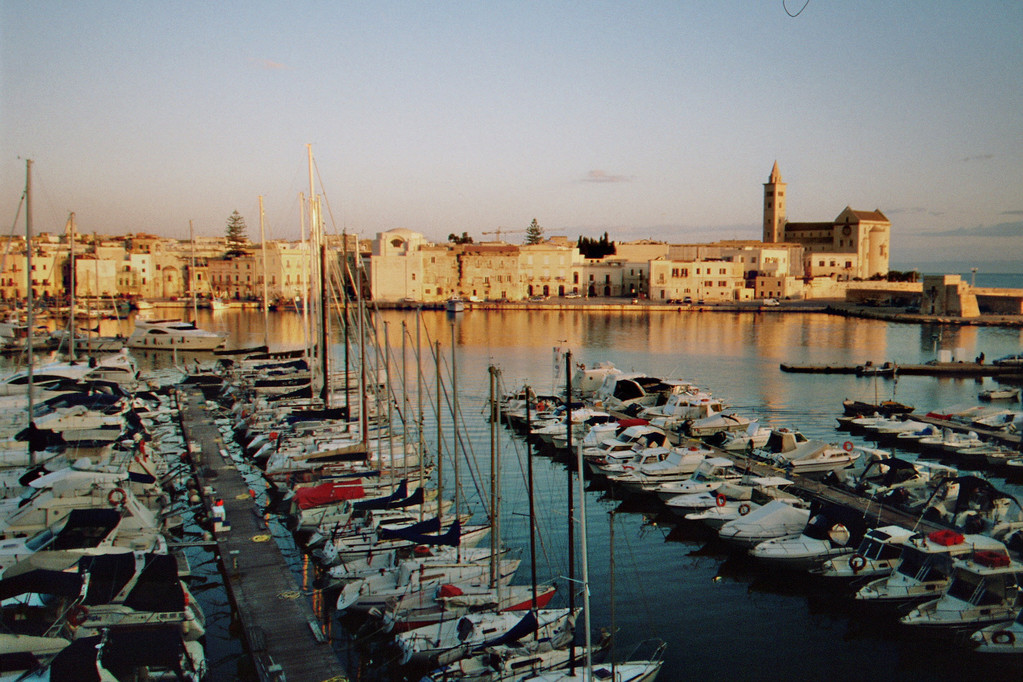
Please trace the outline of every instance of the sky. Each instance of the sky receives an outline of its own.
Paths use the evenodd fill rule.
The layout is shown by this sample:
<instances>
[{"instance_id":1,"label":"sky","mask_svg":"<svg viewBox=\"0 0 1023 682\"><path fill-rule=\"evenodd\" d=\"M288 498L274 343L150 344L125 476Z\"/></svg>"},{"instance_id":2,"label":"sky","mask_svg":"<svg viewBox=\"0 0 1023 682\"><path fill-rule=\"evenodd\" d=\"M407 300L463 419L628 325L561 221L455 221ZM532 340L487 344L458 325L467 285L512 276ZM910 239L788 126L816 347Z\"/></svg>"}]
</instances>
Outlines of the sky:
<instances>
[{"instance_id":1,"label":"sky","mask_svg":"<svg viewBox=\"0 0 1023 682\"><path fill-rule=\"evenodd\" d=\"M618 241L647 238L677 243L762 237L763 186L776 159L787 187L788 218L800 222L832 220L846 207L882 211L892 220L892 268L956 262L1003 270L1023 263L1023 7L1018 0L964 2L939 0L825 2L821 0L587 1L155 2L0 0L0 216L13 232L25 233L19 205L25 183L25 159L33 159L33 230L59 232L73 210L79 231L112 234L139 232L188 239L190 220L196 235L223 235L231 211L242 213L254 241L259 237L258 196L263 196L267 238L300 237L300 193L309 193L308 143L312 147L316 191L327 199L327 230L368 236L405 227L441 243L452 233L519 243L534 217L548 236L608 236Z\"/></svg>"}]
</instances>

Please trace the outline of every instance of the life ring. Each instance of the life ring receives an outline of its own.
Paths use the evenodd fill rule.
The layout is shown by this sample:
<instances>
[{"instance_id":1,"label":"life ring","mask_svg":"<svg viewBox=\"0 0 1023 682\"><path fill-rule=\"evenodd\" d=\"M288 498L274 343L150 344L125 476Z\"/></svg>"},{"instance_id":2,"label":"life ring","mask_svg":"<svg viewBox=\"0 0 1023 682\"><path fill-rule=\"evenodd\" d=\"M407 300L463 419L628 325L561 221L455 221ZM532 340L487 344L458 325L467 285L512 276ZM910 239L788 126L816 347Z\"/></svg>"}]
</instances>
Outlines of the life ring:
<instances>
[{"instance_id":1,"label":"life ring","mask_svg":"<svg viewBox=\"0 0 1023 682\"><path fill-rule=\"evenodd\" d=\"M432 553L428 545L418 545L413 548L413 553L417 556L428 556Z\"/></svg>"},{"instance_id":2,"label":"life ring","mask_svg":"<svg viewBox=\"0 0 1023 682\"><path fill-rule=\"evenodd\" d=\"M111 506L119 506L124 504L127 496L126 491L122 488L115 488L110 490L107 496L108 502Z\"/></svg>"},{"instance_id":3,"label":"life ring","mask_svg":"<svg viewBox=\"0 0 1023 682\"><path fill-rule=\"evenodd\" d=\"M624 471L633 471L634 469L634 467L630 465L624 465L623 468Z\"/></svg>"},{"instance_id":4,"label":"life ring","mask_svg":"<svg viewBox=\"0 0 1023 682\"><path fill-rule=\"evenodd\" d=\"M738 508L738 512L740 516L744 516L750 513L751 509L750 505L746 503L742 503Z\"/></svg>"},{"instance_id":5,"label":"life ring","mask_svg":"<svg viewBox=\"0 0 1023 682\"><path fill-rule=\"evenodd\" d=\"M858 554L854 554L849 561L849 565L853 572L857 573L863 569L866 565L866 560L863 556Z\"/></svg>"},{"instance_id":6,"label":"life ring","mask_svg":"<svg viewBox=\"0 0 1023 682\"><path fill-rule=\"evenodd\" d=\"M87 608L79 604L72 607L67 614L67 622L73 627L78 627L85 623L88 618L89 612Z\"/></svg>"},{"instance_id":7,"label":"life ring","mask_svg":"<svg viewBox=\"0 0 1023 682\"><path fill-rule=\"evenodd\" d=\"M716 503L717 507L724 507L727 502L726 496L722 494L718 494L716 497Z\"/></svg>"},{"instance_id":8,"label":"life ring","mask_svg":"<svg viewBox=\"0 0 1023 682\"><path fill-rule=\"evenodd\" d=\"M854 443L851 441L845 441L843 444L843 449L847 452L851 452L854 448Z\"/></svg>"},{"instance_id":9,"label":"life ring","mask_svg":"<svg viewBox=\"0 0 1023 682\"><path fill-rule=\"evenodd\" d=\"M992 643L1003 645L1015 643L1015 636L1011 631L1005 630L1000 630L992 634L991 639Z\"/></svg>"}]
</instances>

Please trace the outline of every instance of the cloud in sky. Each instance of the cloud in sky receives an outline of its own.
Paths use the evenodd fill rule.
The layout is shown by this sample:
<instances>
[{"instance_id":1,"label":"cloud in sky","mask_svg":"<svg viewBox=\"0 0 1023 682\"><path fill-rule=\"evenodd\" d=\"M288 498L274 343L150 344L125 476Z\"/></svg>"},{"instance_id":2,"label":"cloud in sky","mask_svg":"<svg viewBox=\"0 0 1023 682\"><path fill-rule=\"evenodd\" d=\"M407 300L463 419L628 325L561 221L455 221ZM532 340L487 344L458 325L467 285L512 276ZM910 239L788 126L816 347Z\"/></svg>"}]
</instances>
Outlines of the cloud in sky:
<instances>
[{"instance_id":1,"label":"cloud in sky","mask_svg":"<svg viewBox=\"0 0 1023 682\"><path fill-rule=\"evenodd\" d=\"M1002 215L1023 215L1023 210L1010 210L1008 211L1004 211L1000 214Z\"/></svg>"},{"instance_id":2,"label":"cloud in sky","mask_svg":"<svg viewBox=\"0 0 1023 682\"><path fill-rule=\"evenodd\" d=\"M978 161L985 161L994 158L994 154L981 154L977 155L966 157L962 159L963 162Z\"/></svg>"},{"instance_id":3,"label":"cloud in sky","mask_svg":"<svg viewBox=\"0 0 1023 682\"><path fill-rule=\"evenodd\" d=\"M1017 221L1015 222L1006 222L988 226L962 227L951 230L931 233L927 236L936 237L960 237L964 236L975 237L1023 237L1023 221ZM1012 214L1018 214L1021 212L1012 212Z\"/></svg>"},{"instance_id":4,"label":"cloud in sky","mask_svg":"<svg viewBox=\"0 0 1023 682\"><path fill-rule=\"evenodd\" d=\"M289 68L285 65L268 59L251 59L250 62L259 69L266 70L283 70Z\"/></svg>"},{"instance_id":5,"label":"cloud in sky","mask_svg":"<svg viewBox=\"0 0 1023 682\"><path fill-rule=\"evenodd\" d=\"M634 179L629 176L618 175L610 174L603 170L590 170L581 181L591 183L613 183L630 182Z\"/></svg>"},{"instance_id":6,"label":"cloud in sky","mask_svg":"<svg viewBox=\"0 0 1023 682\"><path fill-rule=\"evenodd\" d=\"M944 211L933 211L923 207L899 207L901 208L886 209L884 212L888 215L892 215L925 214L932 216L937 216L944 215Z\"/></svg>"}]
</instances>

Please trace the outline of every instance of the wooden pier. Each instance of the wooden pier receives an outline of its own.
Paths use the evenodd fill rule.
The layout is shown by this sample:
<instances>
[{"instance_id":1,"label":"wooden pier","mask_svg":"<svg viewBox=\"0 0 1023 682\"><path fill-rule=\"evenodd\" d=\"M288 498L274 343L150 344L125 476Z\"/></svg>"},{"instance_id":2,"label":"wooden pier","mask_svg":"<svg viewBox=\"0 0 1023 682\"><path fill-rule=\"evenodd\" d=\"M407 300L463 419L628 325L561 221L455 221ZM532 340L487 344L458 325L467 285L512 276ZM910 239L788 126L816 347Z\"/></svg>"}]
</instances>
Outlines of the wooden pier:
<instances>
[{"instance_id":1,"label":"wooden pier","mask_svg":"<svg viewBox=\"0 0 1023 682\"><path fill-rule=\"evenodd\" d=\"M288 562L255 506L250 487L223 449L223 439L206 407L200 388L185 386L178 391L178 407L185 440L189 445L203 491L203 500L210 519L215 519L213 505L222 503L225 527L214 533L226 586L241 623L246 645L260 679L265 681L312 682L348 679L311 608L308 597L298 586Z\"/></svg>"},{"instance_id":2,"label":"wooden pier","mask_svg":"<svg viewBox=\"0 0 1023 682\"><path fill-rule=\"evenodd\" d=\"M1018 376L1021 368L1007 365L995 365L972 362L935 362L923 364L896 364L897 375L906 375L945 377L995 377ZM861 365L808 365L780 363L781 371L792 373L831 374L860 374L865 377L872 378L881 365L875 364L869 372L862 372ZM882 378L891 378L891 373L886 374L878 372L876 375Z\"/></svg>"}]
</instances>

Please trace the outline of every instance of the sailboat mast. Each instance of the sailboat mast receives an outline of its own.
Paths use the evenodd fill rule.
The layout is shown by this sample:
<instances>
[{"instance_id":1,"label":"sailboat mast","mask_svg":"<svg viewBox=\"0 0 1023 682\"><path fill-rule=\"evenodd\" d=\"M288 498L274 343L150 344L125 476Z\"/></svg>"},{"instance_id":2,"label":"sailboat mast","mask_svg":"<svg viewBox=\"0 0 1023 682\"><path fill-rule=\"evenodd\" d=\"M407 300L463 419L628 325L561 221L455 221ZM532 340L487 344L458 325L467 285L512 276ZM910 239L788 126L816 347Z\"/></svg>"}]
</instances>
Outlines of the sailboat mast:
<instances>
[{"instance_id":1,"label":"sailboat mast","mask_svg":"<svg viewBox=\"0 0 1023 682\"><path fill-rule=\"evenodd\" d=\"M261 243L262 265L262 301L264 324L264 344L269 350L268 297L268 273L264 218L263 195L258 196L259 206L260 234Z\"/></svg>"},{"instance_id":2,"label":"sailboat mast","mask_svg":"<svg viewBox=\"0 0 1023 682\"><path fill-rule=\"evenodd\" d=\"M32 159L26 159L26 184L25 188L26 202L26 287L27 321L28 333L26 338L27 348L28 412L30 424L34 410L33 384L34 358L33 344L34 318L34 296L31 279L32 267L32 213L31 190L31 177ZM36 462L34 449L29 447L30 457L30 465L34 467Z\"/></svg>"},{"instance_id":3,"label":"sailboat mast","mask_svg":"<svg viewBox=\"0 0 1023 682\"><path fill-rule=\"evenodd\" d=\"M68 227L70 259L70 265L69 269L70 273L69 282L70 292L69 309L70 313L69 334L69 356L72 363L76 361L75 327L76 309L76 269L75 246L75 213L71 212L69 218Z\"/></svg>"},{"instance_id":4,"label":"sailboat mast","mask_svg":"<svg viewBox=\"0 0 1023 682\"><path fill-rule=\"evenodd\" d=\"M193 322L198 323L198 312L195 272L196 263L195 258L195 245L193 221L189 219L189 228L191 248L189 285L192 294Z\"/></svg>"},{"instance_id":5,"label":"sailboat mast","mask_svg":"<svg viewBox=\"0 0 1023 682\"><path fill-rule=\"evenodd\" d=\"M495 588L498 582L497 577L497 567L495 559L497 550L498 540L496 536L497 518L497 418L499 408L496 399L496 368L492 365L488 368L489 378L490 418L489 422L490 442L490 457L491 515L491 525L490 544L491 550L490 573L490 585L491 589Z\"/></svg>"},{"instance_id":6,"label":"sailboat mast","mask_svg":"<svg viewBox=\"0 0 1023 682\"><path fill-rule=\"evenodd\" d=\"M457 361L455 327L454 319L451 323L451 335L452 349L451 353L452 412L453 460L454 499L455 519L460 519L460 483L459 470L460 466L459 457L459 421L457 375ZM457 562L461 562L462 558L461 550L462 546L460 542L456 551Z\"/></svg>"},{"instance_id":7,"label":"sailboat mast","mask_svg":"<svg viewBox=\"0 0 1023 682\"><path fill-rule=\"evenodd\" d=\"M530 527L529 531L531 566L531 582L532 588L531 609L536 610L538 606L536 556L534 479L533 472L533 449L531 439L526 438L527 458L529 511ZM531 421L531 407L529 399L530 385L525 385L526 433L531 433L532 428Z\"/></svg>"},{"instance_id":8,"label":"sailboat mast","mask_svg":"<svg viewBox=\"0 0 1023 682\"><path fill-rule=\"evenodd\" d=\"M568 556L569 606L570 611L574 612L575 606L575 534L574 509L573 473L568 469L567 482L568 520L568 527L567 531L569 552ZM573 450L572 437L572 427L571 372L569 369L566 380L566 400L567 446L570 454ZM570 656L571 662L570 669L574 674L575 664L575 644L573 638L570 648ZM570 368L572 355L570 350L565 355L566 366Z\"/></svg>"},{"instance_id":9,"label":"sailboat mast","mask_svg":"<svg viewBox=\"0 0 1023 682\"><path fill-rule=\"evenodd\" d=\"M584 463L581 444L576 447L577 470L580 481L579 490L579 506L581 541L581 563L583 590L584 623L585 669L584 680L592 680L592 637L591 632L589 575L586 513L585 506ZM569 363L568 368L572 367Z\"/></svg>"}]
</instances>

